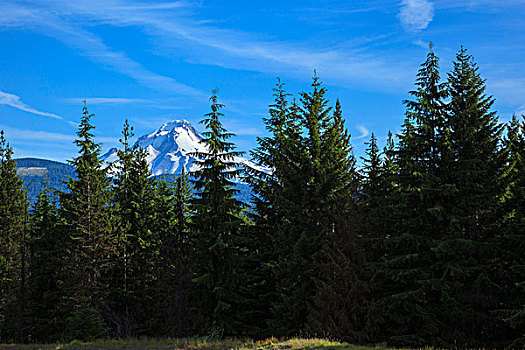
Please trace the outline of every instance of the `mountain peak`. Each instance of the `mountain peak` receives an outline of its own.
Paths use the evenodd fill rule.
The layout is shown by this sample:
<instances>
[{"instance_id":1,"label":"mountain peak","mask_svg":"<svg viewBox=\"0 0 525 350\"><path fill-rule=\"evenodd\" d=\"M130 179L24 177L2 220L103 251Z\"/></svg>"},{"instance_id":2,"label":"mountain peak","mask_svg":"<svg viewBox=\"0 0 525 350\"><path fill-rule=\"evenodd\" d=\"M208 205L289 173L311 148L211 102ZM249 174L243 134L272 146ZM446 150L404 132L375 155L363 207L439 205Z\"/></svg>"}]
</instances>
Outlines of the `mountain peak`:
<instances>
[{"instance_id":1,"label":"mountain peak","mask_svg":"<svg viewBox=\"0 0 525 350\"><path fill-rule=\"evenodd\" d=\"M180 127L185 128L193 128L191 124L187 121L184 119L180 119L182 120L172 120L163 124L159 129L160 130L171 129Z\"/></svg>"},{"instance_id":2,"label":"mountain peak","mask_svg":"<svg viewBox=\"0 0 525 350\"><path fill-rule=\"evenodd\" d=\"M192 156L192 152L201 152L206 150L205 146L199 142L203 137L187 120L173 120L163 124L163 125L153 133L144 135L137 140L137 144L148 152L147 160L151 170L154 175L159 175L163 173L179 173L183 168L188 172L194 170L198 166L195 162L196 158Z\"/></svg>"},{"instance_id":3,"label":"mountain peak","mask_svg":"<svg viewBox=\"0 0 525 350\"><path fill-rule=\"evenodd\" d=\"M173 120L163 124L163 125L153 133L144 135L137 140L136 144L147 151L147 155L146 159L153 175L160 175L164 173L180 173L183 169L188 173L197 170L199 166L198 160L195 156L195 152L207 152L206 145L200 142L203 138L199 132L186 120ZM117 154L116 149L112 149L100 158L107 162L117 160ZM243 158L235 157L235 161L251 167L258 167L255 163ZM264 171L268 170L260 168Z\"/></svg>"},{"instance_id":4,"label":"mountain peak","mask_svg":"<svg viewBox=\"0 0 525 350\"><path fill-rule=\"evenodd\" d=\"M156 132L156 133L165 132L172 132L173 130L182 129L192 133L196 135L200 135L192 125L187 121L183 119L181 120L173 120L163 124Z\"/></svg>"}]
</instances>

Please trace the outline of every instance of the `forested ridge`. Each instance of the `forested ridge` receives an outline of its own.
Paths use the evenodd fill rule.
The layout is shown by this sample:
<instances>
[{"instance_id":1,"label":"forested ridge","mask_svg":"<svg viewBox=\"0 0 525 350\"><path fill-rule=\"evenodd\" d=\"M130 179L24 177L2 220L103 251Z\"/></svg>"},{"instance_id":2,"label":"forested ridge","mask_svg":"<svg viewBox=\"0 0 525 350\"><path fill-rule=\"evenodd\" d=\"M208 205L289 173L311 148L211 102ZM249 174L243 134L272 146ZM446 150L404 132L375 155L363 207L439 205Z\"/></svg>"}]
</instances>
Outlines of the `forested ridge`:
<instances>
[{"instance_id":1,"label":"forested ridge","mask_svg":"<svg viewBox=\"0 0 525 350\"><path fill-rule=\"evenodd\" d=\"M79 154L70 161L76 175L65 180L65 192L46 187L30 207L23 182L17 173L12 150L2 132L0 136L0 342L50 342L143 336L180 337L193 335L265 337L320 336L356 343L407 346L525 348L525 117L516 115L506 124L500 122L473 57L462 47L446 77L440 73L439 60L431 48L405 103L406 113L400 134L390 134L382 150L374 133L361 160L355 158L340 102L330 103L320 78L314 75L310 89L293 97L280 80L273 90L274 99L264 120L268 133L249 154L256 163L274 170L270 173L242 167L233 161L240 153L222 123L224 107L213 90L210 111L202 121L207 152L195 154L200 160L200 170L175 177L151 177L144 149L129 144L134 129L125 121L117 162L107 169L99 161L101 150L93 135L93 116L84 104L75 142ZM254 193L249 203L239 200L233 179L242 176Z\"/></svg>"}]
</instances>

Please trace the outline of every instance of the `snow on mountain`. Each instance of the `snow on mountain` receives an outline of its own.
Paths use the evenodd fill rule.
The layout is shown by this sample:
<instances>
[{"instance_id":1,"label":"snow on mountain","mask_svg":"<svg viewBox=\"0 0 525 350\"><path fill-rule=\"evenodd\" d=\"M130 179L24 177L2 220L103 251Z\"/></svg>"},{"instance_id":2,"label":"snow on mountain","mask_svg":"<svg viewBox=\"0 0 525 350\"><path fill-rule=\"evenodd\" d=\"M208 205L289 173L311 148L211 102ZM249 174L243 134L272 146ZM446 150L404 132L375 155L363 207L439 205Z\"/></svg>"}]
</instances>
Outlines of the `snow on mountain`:
<instances>
[{"instance_id":1,"label":"snow on mountain","mask_svg":"<svg viewBox=\"0 0 525 350\"><path fill-rule=\"evenodd\" d=\"M190 154L193 152L206 152L206 147L199 142L203 137L190 123L185 120L175 120L164 124L157 130L151 134L147 134L139 138L136 143L148 152L147 161L153 175L160 175L166 173L181 173L183 168L187 172L191 172L198 169L197 159ZM246 158L236 157L234 161L250 167L267 172L271 170L259 166ZM105 154L101 156L101 160L108 164L117 160L117 150L113 147Z\"/></svg>"}]
</instances>

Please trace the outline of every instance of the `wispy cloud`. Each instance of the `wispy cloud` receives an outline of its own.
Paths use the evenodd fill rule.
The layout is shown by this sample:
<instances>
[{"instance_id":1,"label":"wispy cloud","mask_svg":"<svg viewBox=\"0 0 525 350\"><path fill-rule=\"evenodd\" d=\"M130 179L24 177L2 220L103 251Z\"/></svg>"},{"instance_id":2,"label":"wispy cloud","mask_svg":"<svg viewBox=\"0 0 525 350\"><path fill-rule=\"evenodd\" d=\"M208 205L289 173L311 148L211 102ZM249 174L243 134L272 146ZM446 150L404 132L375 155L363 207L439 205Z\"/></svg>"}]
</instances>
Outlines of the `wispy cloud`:
<instances>
[{"instance_id":1,"label":"wispy cloud","mask_svg":"<svg viewBox=\"0 0 525 350\"><path fill-rule=\"evenodd\" d=\"M79 97L75 98L64 98L63 101L70 104L81 104L84 100L90 105L113 104L149 104L153 101L147 99L135 98L113 97L86 97L82 98Z\"/></svg>"},{"instance_id":2,"label":"wispy cloud","mask_svg":"<svg viewBox=\"0 0 525 350\"><path fill-rule=\"evenodd\" d=\"M497 100L502 102L515 105L519 105L523 103L524 98L525 94L525 78L516 77L508 78L493 78L489 77L486 83L488 92L494 95Z\"/></svg>"},{"instance_id":3,"label":"wispy cloud","mask_svg":"<svg viewBox=\"0 0 525 350\"><path fill-rule=\"evenodd\" d=\"M521 105L523 106L518 107L516 113L515 111L515 115L520 116L525 116L525 105Z\"/></svg>"},{"instance_id":4,"label":"wispy cloud","mask_svg":"<svg viewBox=\"0 0 525 350\"><path fill-rule=\"evenodd\" d=\"M427 28L430 23L433 19L434 13L434 7L432 2L428 0L401 0L401 7L399 15L400 22L404 29L408 32L418 32L423 30Z\"/></svg>"},{"instance_id":5,"label":"wispy cloud","mask_svg":"<svg viewBox=\"0 0 525 350\"><path fill-rule=\"evenodd\" d=\"M44 35L56 38L80 54L87 57L91 60L119 73L130 77L145 86L157 90L162 90L187 96L206 96L202 92L190 86L179 82L173 78L150 71L138 62L128 57L124 52L113 49L106 45L101 38L90 32L80 25L80 16L87 16L95 14L97 8L103 11L113 12L120 9L123 13L140 13L148 10L155 10L174 9L182 6L178 3L153 5L143 4L122 3L119 8L104 6L97 1L89 2L89 5L79 3L77 7L68 6L71 2L51 1L42 6L40 2L16 3L8 3L2 6L3 15L0 15L0 26L29 28L37 31Z\"/></svg>"},{"instance_id":6,"label":"wispy cloud","mask_svg":"<svg viewBox=\"0 0 525 350\"><path fill-rule=\"evenodd\" d=\"M24 103L19 96L2 91L0 91L0 105L6 105L35 115L53 118L63 121L71 125L76 125L76 123L66 120L57 114L46 112L41 111Z\"/></svg>"},{"instance_id":7,"label":"wispy cloud","mask_svg":"<svg viewBox=\"0 0 525 350\"><path fill-rule=\"evenodd\" d=\"M205 96L205 94L194 88L179 82L173 78L155 73L147 69L139 63L128 57L125 53L112 49L105 45L102 39L83 29L65 26L61 26L55 29L51 28L52 33L49 34L62 41L81 54L96 62L101 64L117 72L130 77L135 80L140 84L155 90L167 91L188 96Z\"/></svg>"},{"instance_id":8,"label":"wispy cloud","mask_svg":"<svg viewBox=\"0 0 525 350\"><path fill-rule=\"evenodd\" d=\"M362 139L368 136L370 132L369 131L365 126L361 125L357 125L356 127L359 131L361 134L358 136L354 138L356 139Z\"/></svg>"},{"instance_id":9,"label":"wispy cloud","mask_svg":"<svg viewBox=\"0 0 525 350\"><path fill-rule=\"evenodd\" d=\"M523 0L507 0L503 1L499 0L440 0L435 3L435 7L438 9L453 9L457 8L461 9L465 9L478 12L493 12L507 8L512 7L523 7Z\"/></svg>"},{"instance_id":10,"label":"wispy cloud","mask_svg":"<svg viewBox=\"0 0 525 350\"><path fill-rule=\"evenodd\" d=\"M65 98L60 100L69 104L81 104L85 100L88 105L143 105L157 109L168 110L175 110L188 109L192 103L188 101L179 100L171 98L165 99L147 99L139 98L117 97L77 97L73 98Z\"/></svg>"},{"instance_id":11,"label":"wispy cloud","mask_svg":"<svg viewBox=\"0 0 525 350\"><path fill-rule=\"evenodd\" d=\"M4 130L6 134L6 138L10 140L43 141L47 143L57 143L67 142L73 150L74 148L73 143L75 139L76 135L73 133L68 134L43 131L27 129L23 129L0 125L0 129ZM95 140L97 142L104 142L113 143L117 141L119 137L96 137Z\"/></svg>"},{"instance_id":12,"label":"wispy cloud","mask_svg":"<svg viewBox=\"0 0 525 350\"><path fill-rule=\"evenodd\" d=\"M294 42L271 39L245 32L216 27L196 15L193 11L196 5L184 2L176 2L172 5L166 4L151 5L141 2L113 0L81 2L58 0L44 3L34 2L30 5L12 5L5 16L0 15L0 25L34 26L45 34L56 38L92 60L120 73L131 77L146 86L156 89L170 90L187 95L201 95L200 91L185 85L169 77L154 73L128 57L125 53L108 47L101 39L87 30L89 26L106 25L141 28L154 39L157 47L155 52L171 56L175 50L184 49L183 54L190 63L215 65L231 69L256 71L274 75L286 72L287 76L299 77L303 79L315 69L333 85L346 86L350 83L357 83L366 88L374 90L393 91L410 83L416 63L392 54L382 56L375 51L367 50L362 47L329 46L323 47L313 46L306 42ZM409 4L402 17L408 24L418 8ZM413 0L409 3L419 3Z\"/></svg>"},{"instance_id":13,"label":"wispy cloud","mask_svg":"<svg viewBox=\"0 0 525 350\"><path fill-rule=\"evenodd\" d=\"M265 134L265 130L253 125L246 125L246 123L235 120L226 120L225 124L228 130L238 136L261 136Z\"/></svg>"},{"instance_id":14,"label":"wispy cloud","mask_svg":"<svg viewBox=\"0 0 525 350\"><path fill-rule=\"evenodd\" d=\"M424 49L428 49L429 47L429 43L427 42L423 42L425 41L419 39L417 40L412 41L413 44Z\"/></svg>"},{"instance_id":15,"label":"wispy cloud","mask_svg":"<svg viewBox=\"0 0 525 350\"><path fill-rule=\"evenodd\" d=\"M1 91L0 92L0 105L7 105L14 108L30 113L41 116L51 117L56 119L63 120L63 118L57 115L52 113L44 112L38 110L22 102L19 96Z\"/></svg>"},{"instance_id":16,"label":"wispy cloud","mask_svg":"<svg viewBox=\"0 0 525 350\"><path fill-rule=\"evenodd\" d=\"M5 132L7 140L27 140L36 141L57 142L61 142L66 141L71 143L71 148L75 137L74 133L69 134L65 134L33 130L14 128L6 126L0 126Z\"/></svg>"}]
</instances>

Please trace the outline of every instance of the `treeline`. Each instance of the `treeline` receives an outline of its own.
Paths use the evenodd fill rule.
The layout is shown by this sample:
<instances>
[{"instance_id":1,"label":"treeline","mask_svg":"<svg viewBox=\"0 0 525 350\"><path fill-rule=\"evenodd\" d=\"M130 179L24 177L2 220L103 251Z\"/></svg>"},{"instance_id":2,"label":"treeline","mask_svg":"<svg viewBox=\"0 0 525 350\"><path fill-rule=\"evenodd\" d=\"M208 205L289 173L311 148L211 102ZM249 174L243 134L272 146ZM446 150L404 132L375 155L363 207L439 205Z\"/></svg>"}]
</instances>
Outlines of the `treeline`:
<instances>
[{"instance_id":1,"label":"treeline","mask_svg":"<svg viewBox=\"0 0 525 350\"><path fill-rule=\"evenodd\" d=\"M205 335L219 337L227 335L257 337L302 335L331 337L357 343L386 343L397 346L482 347L524 347L525 337L525 120L515 117L506 125L499 122L473 58L462 47L445 79L440 76L438 59L431 49L419 71L411 98L406 101L406 117L399 135L390 134L383 150L373 134L358 169L339 100L331 106L316 75L310 89L295 98L287 93L280 81L274 89L274 100L264 121L268 134L250 154L255 162L273 170L269 173L238 167L233 158L240 155L222 123L222 107L213 91L210 112L203 117L205 153L194 154L200 160L200 171L175 177L153 178L149 174L145 151L129 144L133 129L125 123L117 162L108 170L99 161L100 147L93 139L91 117L85 105L77 134L78 156L71 161L77 177L67 179L68 192L42 191L35 205L29 209L10 148L2 134L0 141L0 342L49 342L102 337ZM234 179L243 175L254 191L251 204L237 200Z\"/></svg>"}]
</instances>

